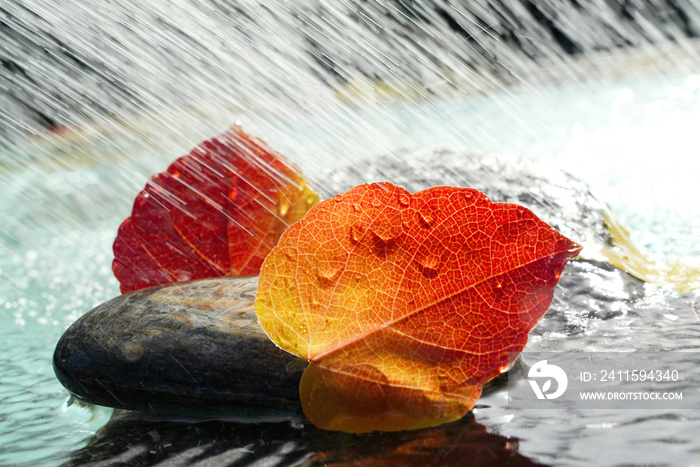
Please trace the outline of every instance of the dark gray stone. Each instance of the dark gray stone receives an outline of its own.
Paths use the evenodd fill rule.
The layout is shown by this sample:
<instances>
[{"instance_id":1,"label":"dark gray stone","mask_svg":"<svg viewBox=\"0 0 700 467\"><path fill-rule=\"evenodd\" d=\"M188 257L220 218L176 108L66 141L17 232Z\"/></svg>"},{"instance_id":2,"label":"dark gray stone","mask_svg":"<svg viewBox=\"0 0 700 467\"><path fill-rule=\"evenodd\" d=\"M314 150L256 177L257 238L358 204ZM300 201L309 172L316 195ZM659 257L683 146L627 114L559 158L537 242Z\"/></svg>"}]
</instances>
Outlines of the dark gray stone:
<instances>
[{"instance_id":1,"label":"dark gray stone","mask_svg":"<svg viewBox=\"0 0 700 467\"><path fill-rule=\"evenodd\" d=\"M124 409L147 411L151 413L257 421L294 417L299 415L298 384L306 362L278 348L266 335L259 324L253 307L258 277L227 277L178 284L162 288L151 288L117 297L97 307L75 322L59 341L54 357L54 369L59 380L76 398L89 403Z\"/></svg>"}]
</instances>

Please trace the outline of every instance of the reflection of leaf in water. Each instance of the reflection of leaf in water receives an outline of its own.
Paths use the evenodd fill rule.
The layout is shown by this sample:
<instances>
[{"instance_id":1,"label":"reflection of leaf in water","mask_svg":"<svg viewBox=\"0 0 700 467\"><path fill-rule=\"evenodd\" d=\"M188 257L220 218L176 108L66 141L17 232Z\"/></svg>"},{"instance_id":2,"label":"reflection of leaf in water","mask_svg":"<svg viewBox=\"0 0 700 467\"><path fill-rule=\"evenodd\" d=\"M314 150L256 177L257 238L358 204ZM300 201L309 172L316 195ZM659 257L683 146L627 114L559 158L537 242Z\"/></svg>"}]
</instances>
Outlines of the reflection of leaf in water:
<instances>
[{"instance_id":1,"label":"reflection of leaf in water","mask_svg":"<svg viewBox=\"0 0 700 467\"><path fill-rule=\"evenodd\" d=\"M468 465L474 467L513 466L536 466L541 465L518 453L519 443L517 439L503 437L499 435L488 433L485 427L474 420L473 416L467 416L460 420L443 426L411 432L387 433L361 436L357 438L372 440L356 444L347 448L318 452L305 463L303 467L320 466L346 467L417 466L457 466Z\"/></svg>"},{"instance_id":2,"label":"reflection of leaf in water","mask_svg":"<svg viewBox=\"0 0 700 467\"><path fill-rule=\"evenodd\" d=\"M263 261L284 230L303 216L319 200L318 195L308 189L299 169L260 140L251 137L235 126L219 137L203 142L189 154L178 159L164 172L153 176L135 201L132 214L120 227L114 246L113 270L124 293L147 287L204 278L232 275L257 274Z\"/></svg>"},{"instance_id":3,"label":"reflection of leaf in water","mask_svg":"<svg viewBox=\"0 0 700 467\"><path fill-rule=\"evenodd\" d=\"M357 435L327 431L299 423L241 424L216 421L189 423L170 420L150 421L147 414L116 410L111 420L90 439L86 447L75 452L63 467L98 465L102 467L133 466L147 466L172 467L186 465L300 465L308 466L333 465L381 466L386 465L468 465L489 467L494 465L527 466L540 465L519 454L517 440L489 433L471 415L453 423L433 428L407 432L376 433Z\"/></svg>"},{"instance_id":4,"label":"reflection of leaf in water","mask_svg":"<svg viewBox=\"0 0 700 467\"><path fill-rule=\"evenodd\" d=\"M284 349L311 362L301 379L300 394L305 415L320 428L353 432L407 430L453 421L466 415L480 395L482 384L500 374L513 361L508 359L524 348L528 333L549 307L554 289L564 265L582 248L559 233L522 206L492 202L481 192L468 188L436 187L413 194L389 183L358 186L317 206L284 233L262 267L255 307L261 324L272 340Z\"/></svg>"}]
</instances>

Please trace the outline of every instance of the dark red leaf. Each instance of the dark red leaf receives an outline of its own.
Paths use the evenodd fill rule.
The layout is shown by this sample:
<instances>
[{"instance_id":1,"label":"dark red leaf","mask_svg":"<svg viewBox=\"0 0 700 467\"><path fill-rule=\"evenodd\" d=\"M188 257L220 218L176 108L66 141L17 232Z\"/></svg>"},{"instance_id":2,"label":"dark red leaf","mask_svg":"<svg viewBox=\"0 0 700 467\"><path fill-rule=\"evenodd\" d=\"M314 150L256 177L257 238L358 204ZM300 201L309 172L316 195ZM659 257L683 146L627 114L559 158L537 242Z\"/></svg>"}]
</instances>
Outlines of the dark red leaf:
<instances>
[{"instance_id":1,"label":"dark red leaf","mask_svg":"<svg viewBox=\"0 0 700 467\"><path fill-rule=\"evenodd\" d=\"M113 247L115 256L113 270L121 285L121 292L125 293L147 287L203 278L231 275L257 274L265 258L286 228L301 218L320 198L306 186L300 170L260 140L251 137L236 126L222 135L202 143L189 154L178 159L164 172L153 176L135 201L131 217L123 221Z\"/></svg>"}]
</instances>

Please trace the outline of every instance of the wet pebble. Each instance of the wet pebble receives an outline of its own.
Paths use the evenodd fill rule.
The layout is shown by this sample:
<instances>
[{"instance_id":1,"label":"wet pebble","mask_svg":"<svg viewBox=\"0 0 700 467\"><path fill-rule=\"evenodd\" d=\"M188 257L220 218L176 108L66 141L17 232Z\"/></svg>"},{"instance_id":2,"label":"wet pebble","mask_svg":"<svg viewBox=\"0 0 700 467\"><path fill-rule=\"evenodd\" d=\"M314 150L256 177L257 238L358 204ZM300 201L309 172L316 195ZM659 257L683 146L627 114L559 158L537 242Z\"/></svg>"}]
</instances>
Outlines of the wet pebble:
<instances>
[{"instance_id":1,"label":"wet pebble","mask_svg":"<svg viewBox=\"0 0 700 467\"><path fill-rule=\"evenodd\" d=\"M298 389L300 377L308 363L280 349L267 337L258 322L253 305L257 288L257 277L227 277L181 283L161 288L152 288L117 297L97 307L75 322L60 339L54 355L54 369L58 378L74 397L84 402L118 408L184 416L211 417L236 420L270 420L300 416Z\"/></svg>"}]
</instances>

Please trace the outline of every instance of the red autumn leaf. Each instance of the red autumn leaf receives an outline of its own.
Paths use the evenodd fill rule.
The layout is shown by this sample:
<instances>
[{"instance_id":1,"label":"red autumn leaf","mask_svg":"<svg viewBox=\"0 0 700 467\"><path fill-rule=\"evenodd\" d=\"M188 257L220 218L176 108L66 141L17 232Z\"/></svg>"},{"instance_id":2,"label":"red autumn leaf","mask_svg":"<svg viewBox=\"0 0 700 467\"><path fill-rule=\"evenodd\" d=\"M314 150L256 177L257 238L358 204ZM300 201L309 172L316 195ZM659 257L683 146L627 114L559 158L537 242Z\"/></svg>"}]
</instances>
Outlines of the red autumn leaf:
<instances>
[{"instance_id":1,"label":"red autumn leaf","mask_svg":"<svg viewBox=\"0 0 700 467\"><path fill-rule=\"evenodd\" d=\"M582 248L560 234L521 205L491 202L484 194L469 188L438 187L412 194L399 187L385 183L357 186L344 195L322 202L284 233L262 267L255 310L265 331L280 347L312 362L303 375L300 390L303 410L309 420L321 428L354 432L412 429L440 424L463 417L473 406L481 392L481 385L508 368L509 353L523 350L529 332L549 307L555 286L566 262Z\"/></svg>"},{"instance_id":2,"label":"red autumn leaf","mask_svg":"<svg viewBox=\"0 0 700 467\"><path fill-rule=\"evenodd\" d=\"M122 223L113 246L114 253L113 270L121 285L121 292L125 293L147 287L203 278L231 275L257 274L265 258L286 228L301 218L320 198L308 189L299 169L260 140L250 137L236 126L220 136L202 143L189 154L178 159L164 172L153 176L135 201L131 216Z\"/></svg>"}]
</instances>

